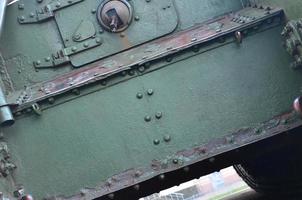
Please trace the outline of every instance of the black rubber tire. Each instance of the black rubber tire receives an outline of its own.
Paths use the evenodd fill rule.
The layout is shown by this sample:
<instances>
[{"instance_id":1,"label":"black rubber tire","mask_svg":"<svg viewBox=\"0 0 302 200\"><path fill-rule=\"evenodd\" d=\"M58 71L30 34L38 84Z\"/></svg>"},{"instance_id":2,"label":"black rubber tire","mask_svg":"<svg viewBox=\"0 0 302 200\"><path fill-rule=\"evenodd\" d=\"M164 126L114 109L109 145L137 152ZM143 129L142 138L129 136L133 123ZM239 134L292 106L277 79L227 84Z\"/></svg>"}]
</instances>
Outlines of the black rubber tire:
<instances>
[{"instance_id":1,"label":"black rubber tire","mask_svg":"<svg viewBox=\"0 0 302 200\"><path fill-rule=\"evenodd\" d=\"M256 159L234 166L235 170L244 181L253 189L257 192L264 195L273 197L277 197L283 199L302 199L302 155L301 153L302 145L295 145L291 146L288 146L269 154L261 156Z\"/></svg>"}]
</instances>

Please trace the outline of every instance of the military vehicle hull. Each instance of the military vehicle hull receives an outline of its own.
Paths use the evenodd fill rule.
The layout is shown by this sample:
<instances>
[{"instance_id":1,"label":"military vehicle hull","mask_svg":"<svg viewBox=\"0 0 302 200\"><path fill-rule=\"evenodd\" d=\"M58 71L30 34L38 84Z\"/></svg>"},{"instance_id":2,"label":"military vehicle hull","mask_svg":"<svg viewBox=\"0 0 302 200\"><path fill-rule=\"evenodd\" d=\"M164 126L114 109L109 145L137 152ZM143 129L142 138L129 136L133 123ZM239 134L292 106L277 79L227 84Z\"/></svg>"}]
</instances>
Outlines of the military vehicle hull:
<instances>
[{"instance_id":1,"label":"military vehicle hull","mask_svg":"<svg viewBox=\"0 0 302 200\"><path fill-rule=\"evenodd\" d=\"M16 2L7 7L1 38L1 85L4 95L1 107L10 108L16 122L11 126L2 128L2 150L0 188L6 198L17 199L28 193L37 199L134 199L226 166L240 163L241 159L255 156L267 150L278 149L278 145L264 145L274 140L281 145L284 132L295 132L302 122L292 108L293 101L301 94L301 72L288 67L293 60L283 47L281 33L287 20L301 17L302 3L295 1L285 3L281 0L261 1L220 0L199 2L195 0L183 1L179 0L163 1L157 0L145 1L135 0L129 1L129 24L125 27L106 27L100 23L104 1L45 1L28 0ZM256 145L261 143L265 146L260 152ZM4 126L7 119L3 114Z\"/></svg>"}]
</instances>

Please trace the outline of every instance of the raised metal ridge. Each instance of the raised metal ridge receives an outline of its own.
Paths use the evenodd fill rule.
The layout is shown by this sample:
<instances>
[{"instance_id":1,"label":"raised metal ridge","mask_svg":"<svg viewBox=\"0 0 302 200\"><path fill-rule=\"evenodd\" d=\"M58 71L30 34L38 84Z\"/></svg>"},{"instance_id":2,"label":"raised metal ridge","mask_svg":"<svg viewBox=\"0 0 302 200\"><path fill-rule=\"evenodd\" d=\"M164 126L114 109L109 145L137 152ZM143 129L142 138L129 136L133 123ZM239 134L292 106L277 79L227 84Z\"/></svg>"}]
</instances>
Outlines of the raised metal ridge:
<instances>
[{"instance_id":1,"label":"raised metal ridge","mask_svg":"<svg viewBox=\"0 0 302 200\"><path fill-rule=\"evenodd\" d=\"M134 66L139 66L149 62L175 53L189 48L227 35L246 30L278 15L284 12L281 8L262 7L258 8L252 7L248 7L234 13L230 13L202 24L190 29L167 36L115 55L94 63L60 76L52 80L32 85L23 90L14 92L8 95L8 101L10 105L15 105L12 109L16 112L31 106L35 103L75 89L104 79L123 71L130 69Z\"/></svg>"}]
</instances>

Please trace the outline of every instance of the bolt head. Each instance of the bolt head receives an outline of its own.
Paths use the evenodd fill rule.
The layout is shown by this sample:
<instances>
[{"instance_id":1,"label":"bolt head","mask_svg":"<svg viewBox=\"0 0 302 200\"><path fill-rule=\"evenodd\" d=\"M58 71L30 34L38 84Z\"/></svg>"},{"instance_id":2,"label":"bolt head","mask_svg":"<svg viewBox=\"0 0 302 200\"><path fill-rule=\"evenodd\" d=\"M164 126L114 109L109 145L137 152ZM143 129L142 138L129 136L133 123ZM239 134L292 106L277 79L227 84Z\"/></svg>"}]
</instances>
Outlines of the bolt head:
<instances>
[{"instance_id":1,"label":"bolt head","mask_svg":"<svg viewBox=\"0 0 302 200\"><path fill-rule=\"evenodd\" d=\"M165 143L166 142L170 142L171 140L171 136L169 135L165 135L164 138Z\"/></svg>"},{"instance_id":2,"label":"bolt head","mask_svg":"<svg viewBox=\"0 0 302 200\"><path fill-rule=\"evenodd\" d=\"M155 115L156 119L161 119L162 117L162 112L158 111Z\"/></svg>"},{"instance_id":3,"label":"bolt head","mask_svg":"<svg viewBox=\"0 0 302 200\"><path fill-rule=\"evenodd\" d=\"M154 94L154 90L152 89L148 89L147 92L148 95L150 96Z\"/></svg>"},{"instance_id":4,"label":"bolt head","mask_svg":"<svg viewBox=\"0 0 302 200\"><path fill-rule=\"evenodd\" d=\"M160 144L160 140L156 139L153 141L154 145L159 145Z\"/></svg>"},{"instance_id":5,"label":"bolt head","mask_svg":"<svg viewBox=\"0 0 302 200\"><path fill-rule=\"evenodd\" d=\"M139 99L142 99L143 98L143 94L141 93L137 93L136 97Z\"/></svg>"},{"instance_id":6,"label":"bolt head","mask_svg":"<svg viewBox=\"0 0 302 200\"><path fill-rule=\"evenodd\" d=\"M173 159L173 163L176 164L178 164L179 160L176 158L177 159Z\"/></svg>"},{"instance_id":7,"label":"bolt head","mask_svg":"<svg viewBox=\"0 0 302 200\"><path fill-rule=\"evenodd\" d=\"M145 116L145 118L144 118L146 122L150 122L151 121L151 117L149 116Z\"/></svg>"},{"instance_id":8,"label":"bolt head","mask_svg":"<svg viewBox=\"0 0 302 200\"><path fill-rule=\"evenodd\" d=\"M165 176L166 175L163 174L159 175L159 179L162 180L166 179L165 178Z\"/></svg>"}]
</instances>

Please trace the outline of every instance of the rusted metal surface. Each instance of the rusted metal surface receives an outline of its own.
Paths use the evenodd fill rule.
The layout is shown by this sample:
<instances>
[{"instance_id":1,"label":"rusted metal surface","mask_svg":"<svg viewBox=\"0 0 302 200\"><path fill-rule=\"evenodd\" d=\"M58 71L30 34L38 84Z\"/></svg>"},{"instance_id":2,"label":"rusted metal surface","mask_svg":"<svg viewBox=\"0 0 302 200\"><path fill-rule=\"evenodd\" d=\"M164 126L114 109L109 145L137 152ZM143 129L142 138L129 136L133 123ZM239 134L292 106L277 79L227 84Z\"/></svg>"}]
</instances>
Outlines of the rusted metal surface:
<instances>
[{"instance_id":1,"label":"rusted metal surface","mask_svg":"<svg viewBox=\"0 0 302 200\"><path fill-rule=\"evenodd\" d=\"M138 198L145 194L139 192L140 185L150 181L155 178L159 182L164 181L166 177L165 175L174 172L180 172L182 173L190 171L191 166L204 162L214 163L216 158L217 157L228 152L250 145L271 137L291 130L301 126L302 125L302 121L295 112L290 112L274 118L271 120L257 126L248 128L244 128L226 136L212 141L204 145L195 147L191 149L180 151L175 154L170 156L163 160L153 160L148 167L127 170L110 178L105 182L94 188L87 188L83 189L76 195L69 197L58 196L47 198L49 199L64 200L93 199L97 198L100 199L122 199L125 197L118 197L114 194L123 189L135 192ZM165 184L161 185L162 189L165 188ZM132 190L128 189L133 186ZM145 188L145 192L149 191Z\"/></svg>"},{"instance_id":2,"label":"rusted metal surface","mask_svg":"<svg viewBox=\"0 0 302 200\"><path fill-rule=\"evenodd\" d=\"M229 14L207 22L192 29L177 33L154 41L110 57L82 68L60 76L52 80L30 86L23 90L14 92L8 96L8 102L11 104L17 105L14 110L18 111L28 107L35 103L40 101L95 82L101 80L118 73L132 68L134 66L139 66L149 62L175 53L186 49L212 40L226 35L233 34L238 31L242 31L258 25L266 20L270 20L274 17L282 13L282 9L276 8L264 8L266 7L256 8L248 7L238 12Z\"/></svg>"}]
</instances>

